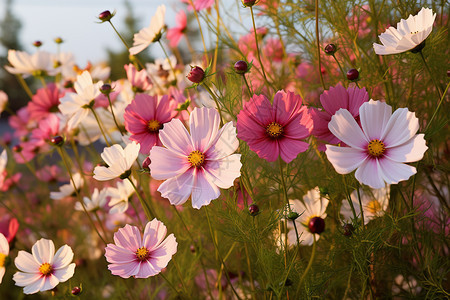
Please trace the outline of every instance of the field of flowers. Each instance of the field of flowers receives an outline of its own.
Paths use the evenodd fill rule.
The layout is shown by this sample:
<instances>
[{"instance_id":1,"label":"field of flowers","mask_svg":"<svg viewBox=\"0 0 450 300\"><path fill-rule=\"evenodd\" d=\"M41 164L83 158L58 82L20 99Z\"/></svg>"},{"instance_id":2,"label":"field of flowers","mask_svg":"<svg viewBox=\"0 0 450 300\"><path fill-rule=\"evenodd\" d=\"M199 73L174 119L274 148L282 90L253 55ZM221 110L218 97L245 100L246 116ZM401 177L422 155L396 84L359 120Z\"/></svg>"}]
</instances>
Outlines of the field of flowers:
<instances>
[{"instance_id":1,"label":"field of flowers","mask_svg":"<svg viewBox=\"0 0 450 300\"><path fill-rule=\"evenodd\" d=\"M60 47L58 53L50 53L36 40L34 53L9 49L7 71L15 75L30 98L27 105L15 112L10 109L7 95L0 90L0 105L11 129L1 137L0 176L0 299L215 299L446 299L450 298L449 139L449 4L445 1L241 0L182 0L177 5L176 26L167 28L166 7L162 5L148 15L149 26L135 33L132 46L125 41L111 11L100 12L96 21L120 38L129 53L129 63L123 66L127 77L111 81L110 68L102 64L75 65L76 48L67 53L62 39L54 39ZM144 52L150 53L159 48L166 55L149 62L143 59Z\"/></svg>"}]
</instances>

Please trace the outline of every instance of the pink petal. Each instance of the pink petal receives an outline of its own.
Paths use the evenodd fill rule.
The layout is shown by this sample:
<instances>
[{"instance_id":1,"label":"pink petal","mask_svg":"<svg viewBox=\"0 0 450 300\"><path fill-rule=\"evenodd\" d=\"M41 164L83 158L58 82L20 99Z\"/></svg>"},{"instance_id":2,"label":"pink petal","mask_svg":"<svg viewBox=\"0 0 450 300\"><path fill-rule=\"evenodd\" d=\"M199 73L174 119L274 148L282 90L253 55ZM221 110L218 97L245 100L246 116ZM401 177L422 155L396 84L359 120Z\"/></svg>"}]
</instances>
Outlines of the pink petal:
<instances>
[{"instance_id":1,"label":"pink petal","mask_svg":"<svg viewBox=\"0 0 450 300\"><path fill-rule=\"evenodd\" d=\"M177 153L170 150L162 147L154 146L150 153L150 157L151 163L150 165L151 175L154 179L161 180L165 180L179 175L187 171L191 166L186 156L182 156Z\"/></svg>"},{"instance_id":2,"label":"pink petal","mask_svg":"<svg viewBox=\"0 0 450 300\"><path fill-rule=\"evenodd\" d=\"M303 141L298 140L294 139L283 138L283 139L279 141L280 156L286 163L290 163L292 160L296 158L299 153L304 152L308 149L309 145L309 144Z\"/></svg>"},{"instance_id":3,"label":"pink petal","mask_svg":"<svg viewBox=\"0 0 450 300\"><path fill-rule=\"evenodd\" d=\"M157 269L149 262L154 259L151 258L149 261L142 261L139 265L139 269L136 271L135 276L137 278L147 278L151 276L153 276L159 273L160 273L161 269Z\"/></svg>"},{"instance_id":4,"label":"pink petal","mask_svg":"<svg viewBox=\"0 0 450 300\"><path fill-rule=\"evenodd\" d=\"M359 126L353 117L348 110L344 109L340 109L332 116L331 120L328 125L329 129L335 136L348 145L352 147L357 149L364 150L368 143L369 142Z\"/></svg>"},{"instance_id":5,"label":"pink petal","mask_svg":"<svg viewBox=\"0 0 450 300\"><path fill-rule=\"evenodd\" d=\"M365 88L350 87L347 89L348 97L349 97L348 104L348 109L353 116L355 117L359 115L359 109L362 105L364 103L368 101L369 97L368 93Z\"/></svg>"},{"instance_id":6,"label":"pink petal","mask_svg":"<svg viewBox=\"0 0 450 300\"><path fill-rule=\"evenodd\" d=\"M422 159L425 152L428 148L426 145L426 142L424 138L424 134L418 134L405 143L395 147L386 149L386 153L384 155L390 159L397 162L413 162L418 161Z\"/></svg>"},{"instance_id":7,"label":"pink petal","mask_svg":"<svg viewBox=\"0 0 450 300\"><path fill-rule=\"evenodd\" d=\"M283 136L293 139L303 139L307 138L310 134L313 128L313 120L306 107L303 107L300 111L299 115L295 116L284 128Z\"/></svg>"},{"instance_id":8,"label":"pink petal","mask_svg":"<svg viewBox=\"0 0 450 300\"><path fill-rule=\"evenodd\" d=\"M130 263L136 261L136 257L135 252L131 251L127 249L120 247L114 244L108 244L106 248L105 249L105 254L106 260L110 263L116 263L121 264ZM136 247L135 251L138 249Z\"/></svg>"},{"instance_id":9,"label":"pink petal","mask_svg":"<svg viewBox=\"0 0 450 300\"><path fill-rule=\"evenodd\" d=\"M132 276L136 275L139 270L139 267L140 263L136 261L136 262L124 264L110 264L109 263L108 268L114 276L115 275L119 276L123 278L128 278Z\"/></svg>"},{"instance_id":10,"label":"pink petal","mask_svg":"<svg viewBox=\"0 0 450 300\"><path fill-rule=\"evenodd\" d=\"M166 123L161 131L159 136L161 141L164 146L173 151L178 153L181 156L188 156L194 149L191 141L191 137L182 123L179 119L172 119L170 122Z\"/></svg>"},{"instance_id":11,"label":"pink petal","mask_svg":"<svg viewBox=\"0 0 450 300\"><path fill-rule=\"evenodd\" d=\"M330 145L326 145L326 154L328 159L333 165L336 171L340 174L347 174L351 172L360 166L364 161L368 159L368 155L363 151L356 149L348 147L339 147Z\"/></svg>"},{"instance_id":12,"label":"pink petal","mask_svg":"<svg viewBox=\"0 0 450 300\"><path fill-rule=\"evenodd\" d=\"M181 174L179 176L168 179L159 186L158 190L161 194L161 196L168 199L172 205L180 205L186 202L190 195L191 195L194 184L194 175L193 173L195 168L192 168Z\"/></svg>"},{"instance_id":13,"label":"pink petal","mask_svg":"<svg viewBox=\"0 0 450 300\"><path fill-rule=\"evenodd\" d=\"M341 108L345 109L349 109L349 97L346 89L340 84L335 87L330 87L330 89L323 92L320 96L320 101L324 109L331 115L335 114Z\"/></svg>"},{"instance_id":14,"label":"pink petal","mask_svg":"<svg viewBox=\"0 0 450 300\"><path fill-rule=\"evenodd\" d=\"M267 125L275 120L275 118L272 105L267 97L263 95L253 95L249 101L244 104L244 108L241 111L238 116L238 124L239 122L239 115L246 115L253 119L254 121L262 127L265 128ZM239 133L239 127L238 130Z\"/></svg>"},{"instance_id":15,"label":"pink petal","mask_svg":"<svg viewBox=\"0 0 450 300\"><path fill-rule=\"evenodd\" d=\"M370 100L369 102L363 104L360 108L360 117L361 125L365 134L370 141L376 139L382 139L382 135L391 116L392 112L392 107L383 102Z\"/></svg>"},{"instance_id":16,"label":"pink petal","mask_svg":"<svg viewBox=\"0 0 450 300\"><path fill-rule=\"evenodd\" d=\"M174 235L170 234L164 241L164 242L160 244L158 248L153 251L152 250L151 259L148 261L152 264L155 269L160 269L165 268L172 257L177 251L177 246L178 244Z\"/></svg>"},{"instance_id":17,"label":"pink petal","mask_svg":"<svg viewBox=\"0 0 450 300\"><path fill-rule=\"evenodd\" d=\"M153 249L159 245L162 241L166 235L167 231L167 230L166 226L155 218L151 221L146 224L144 232L143 243L144 247L151 251Z\"/></svg>"},{"instance_id":18,"label":"pink petal","mask_svg":"<svg viewBox=\"0 0 450 300\"><path fill-rule=\"evenodd\" d=\"M220 123L220 115L215 109L203 107L201 108L194 108L194 109L190 116L190 130L193 144L195 149L205 153L209 148L211 144L215 139L219 129Z\"/></svg>"},{"instance_id":19,"label":"pink petal","mask_svg":"<svg viewBox=\"0 0 450 300\"><path fill-rule=\"evenodd\" d=\"M192 189L192 196L191 196L193 208L200 209L202 206L207 205L213 200L218 198L220 195L220 189L214 184L212 179L208 176L205 173L202 169L196 169L194 185Z\"/></svg>"},{"instance_id":20,"label":"pink petal","mask_svg":"<svg viewBox=\"0 0 450 300\"><path fill-rule=\"evenodd\" d=\"M378 160L380 171L382 178L389 184L396 184L401 181L407 180L413 175L417 172L415 167L405 164L393 161L387 158Z\"/></svg>"},{"instance_id":21,"label":"pink petal","mask_svg":"<svg viewBox=\"0 0 450 300\"><path fill-rule=\"evenodd\" d=\"M249 148L256 153L259 157L264 159L270 162L276 161L280 153L280 150L279 145L277 140L269 139L271 138L267 138L257 141L252 141L252 143L247 143L249 144Z\"/></svg>"},{"instance_id":22,"label":"pink petal","mask_svg":"<svg viewBox=\"0 0 450 300\"><path fill-rule=\"evenodd\" d=\"M274 121L284 126L291 120L293 116L297 114L301 107L302 103L302 98L298 95L291 92L278 91L274 96L273 107L275 115Z\"/></svg>"},{"instance_id":23,"label":"pink petal","mask_svg":"<svg viewBox=\"0 0 450 300\"><path fill-rule=\"evenodd\" d=\"M124 248L132 252L136 251L136 250L142 246L142 242L141 235L139 230L136 226L132 226L128 224L123 228L120 228L114 235L114 241L117 246Z\"/></svg>"},{"instance_id":24,"label":"pink petal","mask_svg":"<svg viewBox=\"0 0 450 300\"><path fill-rule=\"evenodd\" d=\"M44 278L43 284L40 288L40 291L45 291L53 289L57 284L58 286L59 280L52 274L49 276L45 276L41 277Z\"/></svg>"},{"instance_id":25,"label":"pink petal","mask_svg":"<svg viewBox=\"0 0 450 300\"><path fill-rule=\"evenodd\" d=\"M383 178L382 172L376 159L367 159L359 166L355 173L356 179L362 183L367 185L375 189L384 187L385 185Z\"/></svg>"},{"instance_id":26,"label":"pink petal","mask_svg":"<svg viewBox=\"0 0 450 300\"><path fill-rule=\"evenodd\" d=\"M388 148L395 147L404 143L410 139L415 135L419 128L419 124L418 119L415 115L415 113L409 112L407 108L398 108L394 113L386 126L384 131L381 136L382 140Z\"/></svg>"}]
</instances>

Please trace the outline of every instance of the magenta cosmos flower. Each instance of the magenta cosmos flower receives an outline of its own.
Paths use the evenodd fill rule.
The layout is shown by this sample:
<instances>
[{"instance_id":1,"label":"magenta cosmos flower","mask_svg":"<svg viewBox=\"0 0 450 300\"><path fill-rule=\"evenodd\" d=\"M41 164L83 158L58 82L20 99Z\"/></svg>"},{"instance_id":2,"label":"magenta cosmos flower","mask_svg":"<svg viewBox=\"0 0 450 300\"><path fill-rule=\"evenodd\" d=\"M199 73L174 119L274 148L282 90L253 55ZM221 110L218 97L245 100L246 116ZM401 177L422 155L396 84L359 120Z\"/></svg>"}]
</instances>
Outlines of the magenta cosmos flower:
<instances>
[{"instance_id":1,"label":"magenta cosmos flower","mask_svg":"<svg viewBox=\"0 0 450 300\"><path fill-rule=\"evenodd\" d=\"M181 38L184 34L186 29L187 23L187 19L186 15L184 11L180 11L176 16L176 26L172 28L167 31L167 39L169 39L170 43L170 47L177 47Z\"/></svg>"},{"instance_id":2,"label":"magenta cosmos flower","mask_svg":"<svg viewBox=\"0 0 450 300\"><path fill-rule=\"evenodd\" d=\"M126 107L124 115L126 130L131 133L130 140L135 141L140 144L140 152L144 154L148 155L154 145L161 145L159 138L159 132L163 127L164 123L169 122L177 113L176 109L177 103L165 95L159 98L158 96L150 96L146 94L138 94L132 102Z\"/></svg>"},{"instance_id":3,"label":"magenta cosmos flower","mask_svg":"<svg viewBox=\"0 0 450 300\"><path fill-rule=\"evenodd\" d=\"M326 155L339 174L347 174L356 169L355 177L360 182L376 189L384 187L385 183L394 184L407 179L416 173L416 168L403 163L415 162L423 158L424 153L428 148L425 143L424 134L416 134L419 128L419 123L413 112L409 112L407 108L399 108L392 115L392 107L383 102L370 100L359 107L361 128L349 111L341 108L332 118L329 124L329 130L350 147L342 147L327 145Z\"/></svg>"},{"instance_id":4,"label":"magenta cosmos flower","mask_svg":"<svg viewBox=\"0 0 450 300\"><path fill-rule=\"evenodd\" d=\"M238 137L247 143L250 149L258 154L258 156L271 162L276 160L280 156L287 163L291 162L298 154L307 150L309 145L302 140L309 136L313 127L313 121L306 107L302 105L302 101L301 97L291 92L278 91L274 96L273 106L265 95L254 95L249 101L244 104L244 109L237 115L237 125Z\"/></svg>"},{"instance_id":5,"label":"magenta cosmos flower","mask_svg":"<svg viewBox=\"0 0 450 300\"><path fill-rule=\"evenodd\" d=\"M198 209L220 196L220 188L226 189L232 186L235 179L240 176L240 169L242 165L240 161L240 154L233 154L239 145L236 135L236 130L230 121L219 130L220 118L219 114L214 108L194 108L190 116L189 122L190 128L190 135L179 119L174 119L165 125L160 134L161 143L167 148L154 146L150 153L150 167L152 178L159 180L166 180L158 189L162 196L169 199L170 203L174 205L180 205L186 202L191 195L192 206Z\"/></svg>"},{"instance_id":6,"label":"magenta cosmos flower","mask_svg":"<svg viewBox=\"0 0 450 300\"><path fill-rule=\"evenodd\" d=\"M171 234L165 239L167 229L165 225L156 219L151 220L153 221L148 222L145 228L143 238L142 238L138 227L129 225L119 229L114 235L114 240L115 244L107 244L105 256L109 263L108 268L113 274L125 278L132 276L136 278L147 278L160 273L163 268L165 268L172 257L177 251L177 244L175 236Z\"/></svg>"},{"instance_id":7,"label":"magenta cosmos flower","mask_svg":"<svg viewBox=\"0 0 450 300\"><path fill-rule=\"evenodd\" d=\"M331 87L320 96L320 101L324 110L315 109L315 108L310 111L314 124L312 134L319 139L331 144L337 144L341 142L341 140L332 134L328 127L328 123L330 122L332 116L341 108L348 110L355 119L359 120L359 109L361 105L369 100L368 94L365 88L360 89L356 87L350 87L346 89L340 84L335 87Z\"/></svg>"},{"instance_id":8,"label":"magenta cosmos flower","mask_svg":"<svg viewBox=\"0 0 450 300\"><path fill-rule=\"evenodd\" d=\"M50 114L50 113L59 112L58 106L60 103L60 98L64 97L65 93L59 91L58 87L52 83L48 83L47 87L38 89L37 93L32 97L32 101L28 103L27 107L31 118L37 121L44 118Z\"/></svg>"},{"instance_id":9,"label":"magenta cosmos flower","mask_svg":"<svg viewBox=\"0 0 450 300\"><path fill-rule=\"evenodd\" d=\"M71 263L74 255L72 249L67 245L60 247L56 253L53 241L42 238L33 245L31 254L25 251L19 251L18 255L14 261L16 266L19 271L14 274L13 279L17 286L25 287L23 291L26 294L32 294L40 291L44 291L52 289L60 282L65 282L73 276L75 267L75 263Z\"/></svg>"}]
</instances>

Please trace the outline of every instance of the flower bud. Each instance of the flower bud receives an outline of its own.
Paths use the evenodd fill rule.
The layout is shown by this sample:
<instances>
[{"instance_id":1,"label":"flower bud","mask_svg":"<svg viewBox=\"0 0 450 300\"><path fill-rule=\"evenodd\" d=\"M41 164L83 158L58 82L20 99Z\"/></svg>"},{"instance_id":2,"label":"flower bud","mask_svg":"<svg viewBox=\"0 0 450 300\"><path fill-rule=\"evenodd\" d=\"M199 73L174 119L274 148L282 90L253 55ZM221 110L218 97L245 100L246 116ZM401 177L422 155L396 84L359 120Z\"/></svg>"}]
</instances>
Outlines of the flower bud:
<instances>
[{"instance_id":1,"label":"flower bud","mask_svg":"<svg viewBox=\"0 0 450 300\"><path fill-rule=\"evenodd\" d=\"M257 0L242 0L242 4L246 7L251 7L255 5L256 1Z\"/></svg>"},{"instance_id":2,"label":"flower bud","mask_svg":"<svg viewBox=\"0 0 450 300\"><path fill-rule=\"evenodd\" d=\"M337 50L337 48L335 44L329 44L324 48L324 52L328 55L334 55L334 54Z\"/></svg>"},{"instance_id":3,"label":"flower bud","mask_svg":"<svg viewBox=\"0 0 450 300\"><path fill-rule=\"evenodd\" d=\"M100 87L100 92L105 95L109 95L113 90L110 84L106 83L104 84Z\"/></svg>"},{"instance_id":4,"label":"flower bud","mask_svg":"<svg viewBox=\"0 0 450 300\"><path fill-rule=\"evenodd\" d=\"M190 249L191 253L195 253L196 252L196 248L195 245L191 244L190 247Z\"/></svg>"},{"instance_id":5,"label":"flower bud","mask_svg":"<svg viewBox=\"0 0 450 300\"><path fill-rule=\"evenodd\" d=\"M142 168L146 170L149 170L149 166L151 162L149 155L143 162L142 164Z\"/></svg>"},{"instance_id":6,"label":"flower bud","mask_svg":"<svg viewBox=\"0 0 450 300\"><path fill-rule=\"evenodd\" d=\"M104 10L106 11L101 12L98 17L98 19L99 19L103 22L110 21L110 20L114 15L114 13L112 13L108 10Z\"/></svg>"},{"instance_id":7,"label":"flower bud","mask_svg":"<svg viewBox=\"0 0 450 300\"><path fill-rule=\"evenodd\" d=\"M447 77L450 77L450 70L447 70Z\"/></svg>"},{"instance_id":8,"label":"flower bud","mask_svg":"<svg viewBox=\"0 0 450 300\"><path fill-rule=\"evenodd\" d=\"M249 212L251 216L255 216L259 214L259 209L258 205L254 204L251 204L248 208Z\"/></svg>"},{"instance_id":9,"label":"flower bud","mask_svg":"<svg viewBox=\"0 0 450 300\"><path fill-rule=\"evenodd\" d=\"M23 150L22 146L20 145L15 145L12 149L14 152L19 153Z\"/></svg>"},{"instance_id":10,"label":"flower bud","mask_svg":"<svg viewBox=\"0 0 450 300\"><path fill-rule=\"evenodd\" d=\"M59 37L56 37L54 40L55 43L58 44L62 44L63 43L63 39Z\"/></svg>"},{"instance_id":11,"label":"flower bud","mask_svg":"<svg viewBox=\"0 0 450 300\"><path fill-rule=\"evenodd\" d=\"M355 69L352 69L348 70L348 71L346 75L348 80L353 81L355 81L359 79L359 71Z\"/></svg>"},{"instance_id":12,"label":"flower bud","mask_svg":"<svg viewBox=\"0 0 450 300\"><path fill-rule=\"evenodd\" d=\"M247 62L246 62L242 60L238 60L234 65L234 69L237 74L245 74L248 70L248 66Z\"/></svg>"},{"instance_id":13,"label":"flower bud","mask_svg":"<svg viewBox=\"0 0 450 300\"><path fill-rule=\"evenodd\" d=\"M200 83L204 80L205 74L204 70L200 67L196 66L192 68L191 69L187 76L188 80L189 80L194 83Z\"/></svg>"},{"instance_id":14,"label":"flower bud","mask_svg":"<svg viewBox=\"0 0 450 300\"><path fill-rule=\"evenodd\" d=\"M325 223L323 218L319 217L314 217L310 219L308 223L308 227L311 233L315 233L320 234L324 231L325 227Z\"/></svg>"},{"instance_id":15,"label":"flower bud","mask_svg":"<svg viewBox=\"0 0 450 300\"><path fill-rule=\"evenodd\" d=\"M51 143L56 146L62 146L64 143L64 138L61 136L56 136L52 138L51 139Z\"/></svg>"},{"instance_id":16,"label":"flower bud","mask_svg":"<svg viewBox=\"0 0 450 300\"><path fill-rule=\"evenodd\" d=\"M33 46L37 47L38 48L42 46L42 42L38 40L33 42Z\"/></svg>"},{"instance_id":17,"label":"flower bud","mask_svg":"<svg viewBox=\"0 0 450 300\"><path fill-rule=\"evenodd\" d=\"M344 229L343 233L345 237L346 236L348 237L352 235L355 229L353 225L349 223L347 223L343 225L343 231Z\"/></svg>"},{"instance_id":18,"label":"flower bud","mask_svg":"<svg viewBox=\"0 0 450 300\"><path fill-rule=\"evenodd\" d=\"M293 221L296 220L300 215L296 212L293 211L289 212L289 213L287 217L289 217L287 218Z\"/></svg>"},{"instance_id":19,"label":"flower bud","mask_svg":"<svg viewBox=\"0 0 450 300\"><path fill-rule=\"evenodd\" d=\"M77 286L75 287L71 290L71 294L75 296L77 296L81 294L82 290L80 287Z\"/></svg>"}]
</instances>

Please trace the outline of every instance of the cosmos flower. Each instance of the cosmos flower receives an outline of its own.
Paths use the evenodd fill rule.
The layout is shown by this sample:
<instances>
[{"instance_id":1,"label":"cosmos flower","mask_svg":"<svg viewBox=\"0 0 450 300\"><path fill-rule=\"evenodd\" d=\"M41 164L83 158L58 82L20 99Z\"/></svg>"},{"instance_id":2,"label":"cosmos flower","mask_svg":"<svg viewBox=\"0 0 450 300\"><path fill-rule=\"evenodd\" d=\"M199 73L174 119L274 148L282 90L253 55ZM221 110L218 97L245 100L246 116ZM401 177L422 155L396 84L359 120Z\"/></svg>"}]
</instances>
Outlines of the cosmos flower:
<instances>
[{"instance_id":1,"label":"cosmos flower","mask_svg":"<svg viewBox=\"0 0 450 300\"><path fill-rule=\"evenodd\" d=\"M138 33L134 34L134 38L133 47L130 48L129 51L131 55L135 55L139 53L149 46L151 43L159 41L161 37L164 26L164 20L166 9L165 5L160 5L157 9L155 14L152 18L149 26L140 30Z\"/></svg>"},{"instance_id":2,"label":"cosmos flower","mask_svg":"<svg viewBox=\"0 0 450 300\"><path fill-rule=\"evenodd\" d=\"M370 99L365 88L350 87L346 89L340 84L339 84L334 87L329 87L331 88L320 95L320 101L324 110L321 110L314 108L310 110L311 116L314 123L312 134L319 139L331 144L337 144L341 142L338 138L333 135L328 128L328 124L330 121L332 116L341 108L347 109L355 119L359 119L359 107Z\"/></svg>"},{"instance_id":3,"label":"cosmos flower","mask_svg":"<svg viewBox=\"0 0 450 300\"><path fill-rule=\"evenodd\" d=\"M179 119L172 119L160 132L160 140L165 147L154 146L150 153L150 168L152 177L157 180L167 180L157 188L163 198L168 198L171 204L180 205L186 202L191 195L192 206L198 209L220 196L220 188L226 189L232 186L235 179L240 176L240 169L242 165L240 161L240 154L233 154L239 145L232 122L227 123L219 131L220 118L219 114L215 109L205 108L195 108L190 115L189 123L190 127L190 135Z\"/></svg>"},{"instance_id":4,"label":"cosmos flower","mask_svg":"<svg viewBox=\"0 0 450 300\"><path fill-rule=\"evenodd\" d=\"M108 196L107 189L103 189L99 192L100 191L96 188L95 188L92 194L91 198L85 197L83 197L83 202L86 209L86 211L95 211L104 207L106 203L106 200ZM84 211L83 207L80 202L76 202L75 205L75 209L79 211Z\"/></svg>"},{"instance_id":5,"label":"cosmos flower","mask_svg":"<svg viewBox=\"0 0 450 300\"><path fill-rule=\"evenodd\" d=\"M107 191L108 196L111 197L108 204L110 208L109 213L111 214L124 213L128 209L129 205L129 198L134 194L135 190L131 183L128 181L118 181L116 187L109 187ZM135 179L130 179L133 180Z\"/></svg>"},{"instance_id":6,"label":"cosmos flower","mask_svg":"<svg viewBox=\"0 0 450 300\"><path fill-rule=\"evenodd\" d=\"M394 184L407 179L416 173L416 168L403 163L415 162L422 159L424 153L428 148L425 143L424 134L416 134L419 128L419 123L414 113L409 112L407 108L399 108L392 115L392 107L383 102L370 100L359 107L361 128L347 109L339 109L329 122L329 128L332 133L350 147L342 147L327 145L326 156L339 174L347 174L356 169L355 177L360 182L376 189L384 187L385 183Z\"/></svg>"},{"instance_id":7,"label":"cosmos flower","mask_svg":"<svg viewBox=\"0 0 450 300\"><path fill-rule=\"evenodd\" d=\"M9 243L11 243L16 235L19 227L19 223L17 219L9 216L10 215L4 214L3 215L0 219L0 233L4 235L8 242Z\"/></svg>"},{"instance_id":8,"label":"cosmos flower","mask_svg":"<svg viewBox=\"0 0 450 300\"><path fill-rule=\"evenodd\" d=\"M26 77L31 75L35 76L56 75L57 71L53 65L52 55L50 53L43 51L38 51L31 55L27 53L22 51L12 50L8 50L8 60L11 66L5 66L5 69L9 72L13 74L20 74Z\"/></svg>"},{"instance_id":9,"label":"cosmos flower","mask_svg":"<svg viewBox=\"0 0 450 300\"><path fill-rule=\"evenodd\" d=\"M5 261L9 254L9 245L8 241L5 236L1 233L0 234L0 285L1 283L6 270L5 265Z\"/></svg>"},{"instance_id":10,"label":"cosmos flower","mask_svg":"<svg viewBox=\"0 0 450 300\"><path fill-rule=\"evenodd\" d=\"M187 23L187 19L186 14L184 11L180 11L176 16L176 26L172 28L167 31L167 38L170 42L170 47L177 47L182 36L183 36L186 29Z\"/></svg>"},{"instance_id":11,"label":"cosmos flower","mask_svg":"<svg viewBox=\"0 0 450 300\"><path fill-rule=\"evenodd\" d=\"M130 170L132 165L137 158L139 153L140 145L133 141L124 148L122 148L118 143L110 147L105 147L101 155L102 158L109 167L99 166L95 167L94 172L94 179L101 181L105 181L113 179L119 177L123 179L127 178L130 174Z\"/></svg>"},{"instance_id":12,"label":"cosmos flower","mask_svg":"<svg viewBox=\"0 0 450 300\"><path fill-rule=\"evenodd\" d=\"M263 95L253 95L251 99L245 103L243 108L237 117L237 125L238 137L247 143L250 149L258 154L258 156L271 162L276 160L280 156L287 164L296 158L298 154L307 150L309 145L302 140L309 136L313 127L313 122L306 106L303 106L301 97L291 92L278 91L275 96L272 105L267 97Z\"/></svg>"},{"instance_id":13,"label":"cosmos flower","mask_svg":"<svg viewBox=\"0 0 450 300\"><path fill-rule=\"evenodd\" d=\"M410 15L407 20L401 19L401 21L397 23L397 28L390 27L383 33L379 37L382 45L375 43L373 45L376 54L381 55L387 55L400 53L415 49L420 50L424 44L422 44L432 31L434 21L436 17L436 13L433 14L432 10L428 8L422 8L418 14L414 16Z\"/></svg>"},{"instance_id":14,"label":"cosmos flower","mask_svg":"<svg viewBox=\"0 0 450 300\"><path fill-rule=\"evenodd\" d=\"M13 279L16 285L24 287L23 292L26 294L32 294L41 291L51 290L60 282L65 282L73 276L75 267L75 263L71 263L74 255L72 249L67 245L60 247L56 253L53 241L42 238L35 243L32 248L31 254L25 251L19 251L18 255L14 261L16 266L19 271L14 274Z\"/></svg>"},{"instance_id":15,"label":"cosmos flower","mask_svg":"<svg viewBox=\"0 0 450 300\"><path fill-rule=\"evenodd\" d=\"M151 88L152 87L152 83L148 75L146 70L144 69L138 72L136 68L133 64L129 64L124 66L124 67L126 71L128 81L130 82L133 87L134 92L141 92L141 93Z\"/></svg>"},{"instance_id":16,"label":"cosmos flower","mask_svg":"<svg viewBox=\"0 0 450 300\"><path fill-rule=\"evenodd\" d=\"M38 121L39 120L44 118L51 113L59 112L58 107L60 103L60 98L64 97L65 92L60 92L57 86L53 83L49 83L45 88L40 88L35 95L33 95L32 99L27 106L30 117Z\"/></svg>"},{"instance_id":17,"label":"cosmos flower","mask_svg":"<svg viewBox=\"0 0 450 300\"><path fill-rule=\"evenodd\" d=\"M166 225L156 219L147 223L145 227L143 236L142 238L138 227L126 224L124 228L120 228L114 235L114 244L108 244L105 250L105 255L106 259L109 263L108 268L113 275L117 275L123 278L128 278L132 276L136 278L146 278L159 274L163 268L165 268L172 257L177 251L177 244L175 236L171 234L165 238L167 231Z\"/></svg>"},{"instance_id":18,"label":"cosmos flower","mask_svg":"<svg viewBox=\"0 0 450 300\"><path fill-rule=\"evenodd\" d=\"M166 95L161 97L144 94L138 94L133 101L129 104L125 110L124 118L125 120L125 127L131 134L130 139L140 144L140 152L147 156L154 145L161 145L159 138L160 129L162 129L165 123L169 122L177 113L176 108L178 104Z\"/></svg>"},{"instance_id":19,"label":"cosmos flower","mask_svg":"<svg viewBox=\"0 0 450 300\"><path fill-rule=\"evenodd\" d=\"M58 192L50 192L50 198L54 200L60 200L66 197L72 196L75 192L75 189L73 184L71 180L68 184L61 185ZM76 187L79 189L84 185L84 182L80 173L76 173L72 176Z\"/></svg>"},{"instance_id":20,"label":"cosmos flower","mask_svg":"<svg viewBox=\"0 0 450 300\"><path fill-rule=\"evenodd\" d=\"M364 220L364 224L366 224L371 220L383 215L388 207L389 199L390 185L385 185L387 186L380 189L372 189L366 190L360 189L359 195L361 199L361 204L363 208ZM341 213L346 221L351 221L354 217L353 212L348 201L347 200L343 200L341 208ZM361 218L361 211L358 198L358 193L356 190L351 193L351 198L354 209L357 217Z\"/></svg>"},{"instance_id":21,"label":"cosmos flower","mask_svg":"<svg viewBox=\"0 0 450 300\"><path fill-rule=\"evenodd\" d=\"M329 202L327 198L322 198L318 187L317 187L307 192L307 193L303 198L303 202L299 200L289 200L291 210L299 214L299 217L293 222L295 222L298 234L298 239L302 245L312 245L315 237L316 241L320 238L320 233L322 233L325 227L324 219L328 216L325 212ZM292 245L297 244L297 237L293 223L291 220L287 220L287 228L289 229L288 236L288 243Z\"/></svg>"}]
</instances>

